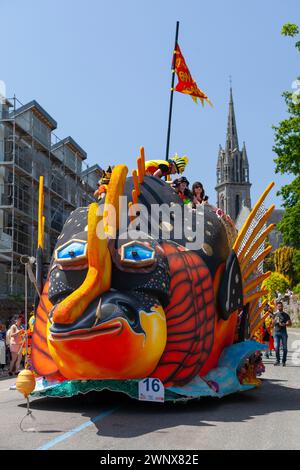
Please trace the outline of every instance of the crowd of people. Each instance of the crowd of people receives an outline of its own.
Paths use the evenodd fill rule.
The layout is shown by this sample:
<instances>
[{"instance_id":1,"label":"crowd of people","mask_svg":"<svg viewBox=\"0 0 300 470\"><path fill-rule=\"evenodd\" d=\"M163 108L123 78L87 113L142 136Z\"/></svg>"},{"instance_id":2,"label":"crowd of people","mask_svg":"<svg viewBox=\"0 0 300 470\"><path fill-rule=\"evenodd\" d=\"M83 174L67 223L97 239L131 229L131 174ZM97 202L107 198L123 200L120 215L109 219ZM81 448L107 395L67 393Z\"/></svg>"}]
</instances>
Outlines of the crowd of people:
<instances>
[{"instance_id":1,"label":"crowd of people","mask_svg":"<svg viewBox=\"0 0 300 470\"><path fill-rule=\"evenodd\" d=\"M10 376L17 375L21 369L25 367L26 343L26 331L27 333L27 353L30 346L31 338L33 327L33 316L32 314L27 325L25 325L25 316L23 312L21 313L11 318L6 322L0 322L0 375L8 375Z\"/></svg>"},{"instance_id":2,"label":"crowd of people","mask_svg":"<svg viewBox=\"0 0 300 470\"><path fill-rule=\"evenodd\" d=\"M285 293L277 292L276 290L275 294L276 300L286 301L288 305L289 305L291 297L294 295L293 291L289 289L287 289Z\"/></svg>"},{"instance_id":3,"label":"crowd of people","mask_svg":"<svg viewBox=\"0 0 300 470\"><path fill-rule=\"evenodd\" d=\"M194 209L199 204L203 204L208 202L208 197L205 193L205 191L201 182L195 182L190 190L189 184L190 184L186 177L182 176L173 180L169 179L169 175L181 174L183 173L188 162L188 157L185 155L180 157L176 154L168 160L147 160L145 163L145 175L160 178L165 177L167 183L169 183L171 187L178 195L184 204L191 204ZM104 171L101 178L98 183L94 196L97 200L101 200L105 196L112 172L113 167L109 166L106 171Z\"/></svg>"}]
</instances>

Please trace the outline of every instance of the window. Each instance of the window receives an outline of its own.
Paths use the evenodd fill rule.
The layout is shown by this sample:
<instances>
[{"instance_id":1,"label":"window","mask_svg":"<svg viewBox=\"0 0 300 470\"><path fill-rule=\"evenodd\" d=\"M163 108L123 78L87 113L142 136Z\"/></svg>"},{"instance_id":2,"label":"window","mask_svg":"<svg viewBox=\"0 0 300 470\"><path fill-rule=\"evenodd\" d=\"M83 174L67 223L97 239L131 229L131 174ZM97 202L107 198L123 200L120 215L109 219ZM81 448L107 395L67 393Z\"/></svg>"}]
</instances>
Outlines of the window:
<instances>
[{"instance_id":1,"label":"window","mask_svg":"<svg viewBox=\"0 0 300 470\"><path fill-rule=\"evenodd\" d=\"M65 150L64 148L65 154L65 165L74 172L76 171L76 167L75 156L73 152L67 147L65 145Z\"/></svg>"},{"instance_id":2,"label":"window","mask_svg":"<svg viewBox=\"0 0 300 470\"><path fill-rule=\"evenodd\" d=\"M50 129L34 115L32 120L33 124L33 133L35 137L48 147L50 144Z\"/></svg>"},{"instance_id":3,"label":"window","mask_svg":"<svg viewBox=\"0 0 300 470\"><path fill-rule=\"evenodd\" d=\"M220 208L223 212L225 210L224 205L224 195L221 195L220 200Z\"/></svg>"}]
</instances>

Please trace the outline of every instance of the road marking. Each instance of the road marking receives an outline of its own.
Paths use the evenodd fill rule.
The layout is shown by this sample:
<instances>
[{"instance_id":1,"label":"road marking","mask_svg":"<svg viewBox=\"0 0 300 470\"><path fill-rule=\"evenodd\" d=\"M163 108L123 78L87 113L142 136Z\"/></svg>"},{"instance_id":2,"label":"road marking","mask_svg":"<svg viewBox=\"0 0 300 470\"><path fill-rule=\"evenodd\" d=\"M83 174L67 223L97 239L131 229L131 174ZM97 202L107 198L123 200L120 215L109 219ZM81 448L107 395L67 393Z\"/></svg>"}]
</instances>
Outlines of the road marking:
<instances>
[{"instance_id":1,"label":"road marking","mask_svg":"<svg viewBox=\"0 0 300 470\"><path fill-rule=\"evenodd\" d=\"M101 420L108 416L120 408L118 407L114 407L116 408L111 408L100 413L100 414L93 418L89 421L65 433L64 434L53 439L47 443L36 449L37 450L46 450L67 439L73 436L77 433L88 427Z\"/></svg>"}]
</instances>

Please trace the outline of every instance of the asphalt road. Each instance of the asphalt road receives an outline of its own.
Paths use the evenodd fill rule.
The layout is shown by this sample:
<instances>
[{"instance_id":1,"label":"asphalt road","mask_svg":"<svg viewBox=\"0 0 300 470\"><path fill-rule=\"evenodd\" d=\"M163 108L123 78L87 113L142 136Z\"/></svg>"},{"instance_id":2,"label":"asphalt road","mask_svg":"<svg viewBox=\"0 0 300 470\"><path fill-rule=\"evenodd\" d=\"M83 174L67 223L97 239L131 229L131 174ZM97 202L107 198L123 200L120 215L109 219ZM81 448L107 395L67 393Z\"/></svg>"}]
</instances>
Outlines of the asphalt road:
<instances>
[{"instance_id":1,"label":"asphalt road","mask_svg":"<svg viewBox=\"0 0 300 470\"><path fill-rule=\"evenodd\" d=\"M258 389L218 399L208 398L183 404L139 402L121 394L105 392L97 393L62 399L45 398L31 400L31 407L35 420L28 417L23 421L24 429L35 427L35 432L22 432L19 426L22 419L26 414L26 407L24 399L20 393L8 388L16 379L0 378L0 449L57 449L133 450L138 449L146 450L259 449L300 449L300 329L289 329L289 354L286 368L272 366L274 361L266 359L266 372L263 376L263 385Z\"/></svg>"}]
</instances>

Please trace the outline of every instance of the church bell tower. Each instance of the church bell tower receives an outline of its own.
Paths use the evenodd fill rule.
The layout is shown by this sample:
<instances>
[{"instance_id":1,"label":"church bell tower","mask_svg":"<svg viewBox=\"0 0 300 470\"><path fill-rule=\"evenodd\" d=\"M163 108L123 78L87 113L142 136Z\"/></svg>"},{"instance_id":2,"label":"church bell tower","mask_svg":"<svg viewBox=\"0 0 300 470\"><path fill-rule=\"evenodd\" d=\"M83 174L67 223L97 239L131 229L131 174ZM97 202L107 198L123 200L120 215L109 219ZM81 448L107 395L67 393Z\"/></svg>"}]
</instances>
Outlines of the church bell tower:
<instances>
[{"instance_id":1,"label":"church bell tower","mask_svg":"<svg viewBox=\"0 0 300 470\"><path fill-rule=\"evenodd\" d=\"M243 144L242 150L239 149L238 139L233 100L232 89L230 86L230 94L228 118L226 141L225 149L219 146L217 166L217 183L216 187L217 195L217 206L231 217L235 221L242 207L245 206L251 209L250 189L251 185L249 178L249 166L246 149L245 142Z\"/></svg>"}]
</instances>

